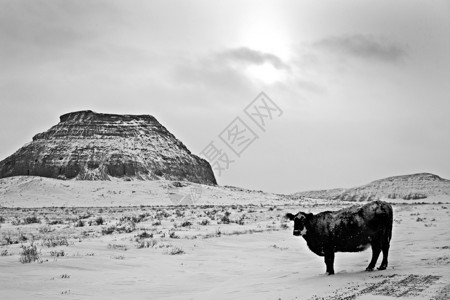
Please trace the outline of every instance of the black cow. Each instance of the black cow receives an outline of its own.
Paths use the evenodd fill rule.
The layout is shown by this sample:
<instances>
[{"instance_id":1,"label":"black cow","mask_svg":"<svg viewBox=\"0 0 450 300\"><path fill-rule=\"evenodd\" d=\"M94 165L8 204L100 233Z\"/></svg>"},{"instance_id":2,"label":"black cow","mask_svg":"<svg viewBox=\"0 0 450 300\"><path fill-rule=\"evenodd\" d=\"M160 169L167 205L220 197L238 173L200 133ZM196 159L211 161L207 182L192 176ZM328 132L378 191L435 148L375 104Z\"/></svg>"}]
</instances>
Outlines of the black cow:
<instances>
[{"instance_id":1,"label":"black cow","mask_svg":"<svg viewBox=\"0 0 450 300\"><path fill-rule=\"evenodd\" d=\"M293 234L296 236L301 236L305 239L310 250L320 256L324 256L326 267L326 272L331 275L335 273L333 267L335 252L357 252L365 250L371 245L372 249L372 258L366 270L371 272L374 268L381 251L383 251L383 259L378 270L383 270L387 268L388 264L388 255L392 233L393 213L391 205L382 201L375 201L362 206L356 205L336 211L327 211L316 214L300 212L295 215L290 213L286 214L286 218L294 221L294 229Z\"/></svg>"}]
</instances>

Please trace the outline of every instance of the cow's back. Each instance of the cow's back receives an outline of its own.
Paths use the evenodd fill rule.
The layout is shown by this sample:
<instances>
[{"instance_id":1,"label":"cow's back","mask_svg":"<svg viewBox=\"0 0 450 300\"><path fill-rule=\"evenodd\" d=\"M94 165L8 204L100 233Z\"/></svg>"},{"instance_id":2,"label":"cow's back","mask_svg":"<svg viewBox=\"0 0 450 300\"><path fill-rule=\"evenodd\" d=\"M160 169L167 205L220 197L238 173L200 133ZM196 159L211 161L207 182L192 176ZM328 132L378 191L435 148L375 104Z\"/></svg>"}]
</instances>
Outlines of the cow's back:
<instances>
[{"instance_id":1,"label":"cow's back","mask_svg":"<svg viewBox=\"0 0 450 300\"><path fill-rule=\"evenodd\" d=\"M392 206L385 202L378 200L367 204L361 207L361 213L363 217L366 221L369 227L374 229L391 228L392 230L393 217L393 213Z\"/></svg>"},{"instance_id":2,"label":"cow's back","mask_svg":"<svg viewBox=\"0 0 450 300\"><path fill-rule=\"evenodd\" d=\"M391 234L392 224L392 209L390 205L381 201L375 201L362 206L354 206L338 211L333 214L333 220L330 225L330 229L333 234L333 241L336 251L345 252L354 252L361 251L367 248L372 241L385 234Z\"/></svg>"}]
</instances>

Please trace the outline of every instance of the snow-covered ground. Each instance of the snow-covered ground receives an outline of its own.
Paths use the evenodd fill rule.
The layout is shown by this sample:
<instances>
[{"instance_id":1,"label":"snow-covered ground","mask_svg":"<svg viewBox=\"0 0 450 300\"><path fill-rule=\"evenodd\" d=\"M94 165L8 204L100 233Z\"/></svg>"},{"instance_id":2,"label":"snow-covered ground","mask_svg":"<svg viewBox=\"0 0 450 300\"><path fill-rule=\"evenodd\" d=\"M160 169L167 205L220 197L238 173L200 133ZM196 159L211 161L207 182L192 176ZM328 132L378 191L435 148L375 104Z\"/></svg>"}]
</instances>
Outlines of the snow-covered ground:
<instances>
[{"instance_id":1,"label":"snow-covered ground","mask_svg":"<svg viewBox=\"0 0 450 300\"><path fill-rule=\"evenodd\" d=\"M270 204L282 200L285 204L285 197L259 191L251 191L238 188L202 185L188 182L181 182L180 186L171 181L85 181L69 180L65 181L47 178L27 176L8 177L0 180L0 206L11 207L58 207L65 206L69 207L122 206L157 205L163 205L178 204L182 196L190 196L194 191L197 195L187 202L205 206L209 204L218 205L243 204Z\"/></svg>"},{"instance_id":2,"label":"snow-covered ground","mask_svg":"<svg viewBox=\"0 0 450 300\"><path fill-rule=\"evenodd\" d=\"M309 251L303 238L292 236L292 224L283 218L285 213L301 210L315 213L324 210L338 209L350 204L316 200L287 200L282 196L233 188L202 186L201 198L191 198L197 202L195 206L174 206L175 194L183 197L191 193L191 184L176 188L172 182L129 182L123 183L65 181L20 177L0 181L0 270L0 299L273 299L379 299L450 299L450 198L424 204L394 203L394 228L388 269L384 271L364 272L371 255L370 249L359 253L336 253L335 275L326 277L324 260ZM20 263L24 247L30 249L31 244L36 246L38 260L30 263Z\"/></svg>"}]
</instances>

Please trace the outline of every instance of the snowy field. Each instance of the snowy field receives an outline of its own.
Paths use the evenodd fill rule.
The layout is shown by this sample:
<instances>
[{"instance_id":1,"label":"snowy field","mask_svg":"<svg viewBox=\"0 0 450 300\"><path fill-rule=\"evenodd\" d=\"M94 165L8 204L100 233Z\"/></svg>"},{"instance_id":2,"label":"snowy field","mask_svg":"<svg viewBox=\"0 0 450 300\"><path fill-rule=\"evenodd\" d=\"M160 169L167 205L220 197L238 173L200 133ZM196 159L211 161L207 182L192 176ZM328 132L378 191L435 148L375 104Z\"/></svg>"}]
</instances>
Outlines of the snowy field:
<instances>
[{"instance_id":1,"label":"snowy field","mask_svg":"<svg viewBox=\"0 0 450 300\"><path fill-rule=\"evenodd\" d=\"M372 253L368 250L358 253L337 253L335 263L336 275L326 276L324 260L309 251L303 238L292 236L292 224L283 218L285 212L334 210L353 204L308 200L288 200L283 196L232 188L202 186L202 193L193 205L174 205L178 198L189 194L190 185L176 187L170 182L129 182L123 183L59 181L47 179L18 177L0 180L0 299L261 299L432 299L441 300L450 298L450 199L429 199L424 203L394 203L394 227L388 269L384 271L364 272Z\"/></svg>"}]
</instances>

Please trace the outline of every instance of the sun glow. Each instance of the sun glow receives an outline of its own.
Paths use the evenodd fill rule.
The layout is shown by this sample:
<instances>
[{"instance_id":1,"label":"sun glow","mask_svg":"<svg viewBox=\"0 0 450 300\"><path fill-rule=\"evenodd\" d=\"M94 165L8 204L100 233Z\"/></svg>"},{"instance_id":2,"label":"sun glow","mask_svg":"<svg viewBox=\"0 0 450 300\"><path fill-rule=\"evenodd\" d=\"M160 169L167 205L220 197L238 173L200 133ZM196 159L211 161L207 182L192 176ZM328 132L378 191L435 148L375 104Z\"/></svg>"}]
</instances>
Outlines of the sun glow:
<instances>
[{"instance_id":1,"label":"sun glow","mask_svg":"<svg viewBox=\"0 0 450 300\"><path fill-rule=\"evenodd\" d=\"M290 43L289 32L285 23L281 15L277 13L277 7L271 6L265 6L256 11L248 16L247 21L241 33L240 40L240 45L259 52L276 56L284 63L287 64L290 57ZM259 65L254 65L248 66L246 71L251 77L262 81L266 83L271 83L282 80L286 75L287 70L282 68L277 68L269 62Z\"/></svg>"},{"instance_id":2,"label":"sun glow","mask_svg":"<svg viewBox=\"0 0 450 300\"><path fill-rule=\"evenodd\" d=\"M285 73L286 71L282 69L277 69L273 66L270 64L266 63L262 65L256 65L248 66L246 70L246 72L252 79L256 79L265 83L269 84L281 81L285 78Z\"/></svg>"}]
</instances>

